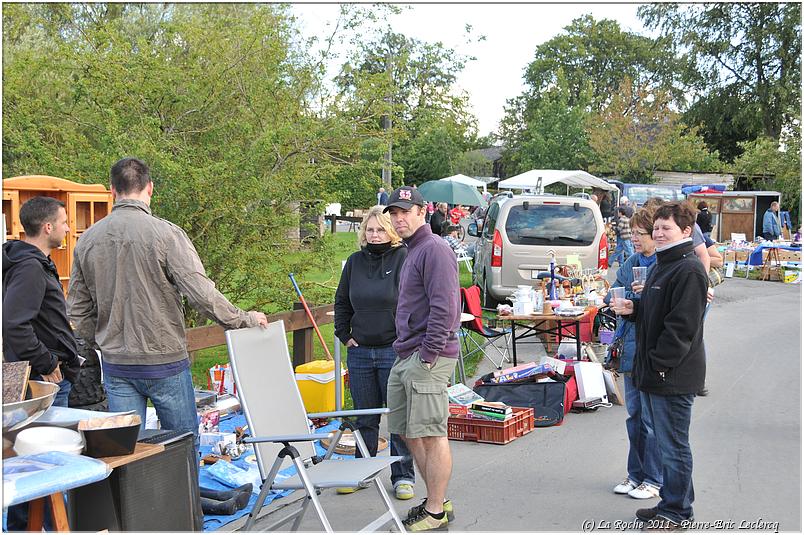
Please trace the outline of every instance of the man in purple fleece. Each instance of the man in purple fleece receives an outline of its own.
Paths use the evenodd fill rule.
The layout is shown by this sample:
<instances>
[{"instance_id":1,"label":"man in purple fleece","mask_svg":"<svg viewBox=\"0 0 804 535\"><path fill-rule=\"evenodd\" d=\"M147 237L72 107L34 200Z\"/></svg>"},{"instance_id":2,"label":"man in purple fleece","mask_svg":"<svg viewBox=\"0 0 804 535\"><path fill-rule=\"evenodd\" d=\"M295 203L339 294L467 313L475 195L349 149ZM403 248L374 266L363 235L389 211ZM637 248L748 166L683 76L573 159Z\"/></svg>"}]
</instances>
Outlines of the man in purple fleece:
<instances>
[{"instance_id":1,"label":"man in purple fleece","mask_svg":"<svg viewBox=\"0 0 804 535\"><path fill-rule=\"evenodd\" d=\"M400 187L392 193L385 211L390 212L392 225L408 246L408 255L402 267L399 282L399 296L395 320L397 336L393 346L398 356L391 370L388 383L389 432L400 435L405 439L427 488L427 497L422 504L411 509L404 523L408 531L426 531L446 528L453 515L452 503L445 499L453 462L447 436L448 400L446 389L459 355L459 348L456 333L459 327L460 303L457 262L447 242L434 234L425 222L426 203L416 188Z\"/></svg>"}]
</instances>

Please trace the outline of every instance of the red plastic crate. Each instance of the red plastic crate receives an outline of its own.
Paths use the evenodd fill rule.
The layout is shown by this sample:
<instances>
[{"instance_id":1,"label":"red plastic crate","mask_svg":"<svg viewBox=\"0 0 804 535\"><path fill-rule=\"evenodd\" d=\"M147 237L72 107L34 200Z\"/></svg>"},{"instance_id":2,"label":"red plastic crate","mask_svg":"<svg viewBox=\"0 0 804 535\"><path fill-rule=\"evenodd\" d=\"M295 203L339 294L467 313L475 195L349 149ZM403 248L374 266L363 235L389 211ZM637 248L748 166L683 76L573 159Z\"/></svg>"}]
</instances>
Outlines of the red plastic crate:
<instances>
[{"instance_id":1,"label":"red plastic crate","mask_svg":"<svg viewBox=\"0 0 804 535\"><path fill-rule=\"evenodd\" d=\"M532 408L512 407L513 411L512 417L503 421L495 421L459 416L450 416L448 420L448 439L497 444L506 444L534 430L534 414Z\"/></svg>"}]
</instances>

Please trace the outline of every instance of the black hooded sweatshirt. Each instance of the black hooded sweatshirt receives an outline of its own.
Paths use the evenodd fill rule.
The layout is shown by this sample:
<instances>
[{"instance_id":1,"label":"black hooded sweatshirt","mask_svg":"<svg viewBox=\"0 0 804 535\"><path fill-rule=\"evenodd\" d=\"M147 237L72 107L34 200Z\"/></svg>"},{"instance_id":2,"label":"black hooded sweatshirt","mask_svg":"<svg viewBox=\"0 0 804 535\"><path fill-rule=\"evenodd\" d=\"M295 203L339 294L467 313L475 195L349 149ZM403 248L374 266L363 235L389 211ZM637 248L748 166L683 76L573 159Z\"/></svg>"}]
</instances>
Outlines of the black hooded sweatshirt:
<instances>
[{"instance_id":1,"label":"black hooded sweatshirt","mask_svg":"<svg viewBox=\"0 0 804 535\"><path fill-rule=\"evenodd\" d=\"M4 360L9 361L28 361L32 368L31 376L51 374L61 360L64 364L61 372L70 382L74 382L79 372L78 349L66 312L66 302L55 264L37 247L23 241L14 240L3 244L3 313L2 328Z\"/></svg>"},{"instance_id":2,"label":"black hooded sweatshirt","mask_svg":"<svg viewBox=\"0 0 804 535\"><path fill-rule=\"evenodd\" d=\"M345 345L351 337L361 346L372 347L381 347L391 345L396 339L395 317L398 298L399 277L401 268L407 254L407 247L403 246L393 247L380 254L371 253L365 247L349 256L342 272L335 298L335 334Z\"/></svg>"}]
</instances>

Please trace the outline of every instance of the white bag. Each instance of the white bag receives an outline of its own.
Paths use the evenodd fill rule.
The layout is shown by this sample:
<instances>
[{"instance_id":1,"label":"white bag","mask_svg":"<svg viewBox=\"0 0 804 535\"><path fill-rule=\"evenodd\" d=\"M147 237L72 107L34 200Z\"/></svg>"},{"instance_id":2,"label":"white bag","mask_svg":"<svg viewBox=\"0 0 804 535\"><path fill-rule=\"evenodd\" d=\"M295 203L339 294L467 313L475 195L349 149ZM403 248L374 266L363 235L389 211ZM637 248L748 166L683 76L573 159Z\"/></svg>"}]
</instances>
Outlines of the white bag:
<instances>
[{"instance_id":1,"label":"white bag","mask_svg":"<svg viewBox=\"0 0 804 535\"><path fill-rule=\"evenodd\" d=\"M608 403L608 399L603 374L603 369L601 364L596 362L591 362L581 361L574 364L574 371L577 383L580 400L600 398L603 403Z\"/></svg>"}]
</instances>

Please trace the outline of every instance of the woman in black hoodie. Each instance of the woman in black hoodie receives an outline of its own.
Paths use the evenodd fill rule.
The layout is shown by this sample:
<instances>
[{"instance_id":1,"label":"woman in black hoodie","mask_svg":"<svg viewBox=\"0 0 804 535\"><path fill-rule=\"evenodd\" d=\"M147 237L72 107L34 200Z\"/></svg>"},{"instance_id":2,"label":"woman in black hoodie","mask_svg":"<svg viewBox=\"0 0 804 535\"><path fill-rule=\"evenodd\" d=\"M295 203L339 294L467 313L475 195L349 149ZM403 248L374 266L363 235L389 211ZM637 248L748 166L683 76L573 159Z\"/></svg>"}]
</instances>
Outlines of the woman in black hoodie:
<instances>
[{"instance_id":1,"label":"woman in black hoodie","mask_svg":"<svg viewBox=\"0 0 804 535\"><path fill-rule=\"evenodd\" d=\"M383 212L384 206L374 206L368 211L358 230L358 242L361 248L347 259L335 297L335 335L347 348L347 365L350 376L349 385L355 409L379 408L387 404L387 384L390 371L397 356L392 346L396 338L395 321L400 271L407 254L407 249L391 224L389 216ZM405 443L398 435L392 434L390 439L391 455L403 456L404 460L391 464L391 478L397 499L410 499L414 497L414 467L412 458ZM378 446L380 415L370 415L357 418L357 426L371 455L376 456ZM342 488L337 491L342 494L353 492L358 488Z\"/></svg>"},{"instance_id":2,"label":"woman in black hoodie","mask_svg":"<svg viewBox=\"0 0 804 535\"><path fill-rule=\"evenodd\" d=\"M706 305L708 278L703 266L694 253L691 235L695 220L695 213L685 203L673 202L659 207L654 215L653 236L656 246L657 263L645 283L640 302L617 298L613 307L616 312L637 323L637 343L633 374L633 380L643 397L642 405L650 412L663 466L663 485L660 492L661 499L656 507L638 510L635 516L657 529L678 529L693 518L692 454L689 443L689 429L695 395L704 385L706 368L703 341L703 317Z\"/></svg>"}]
</instances>

